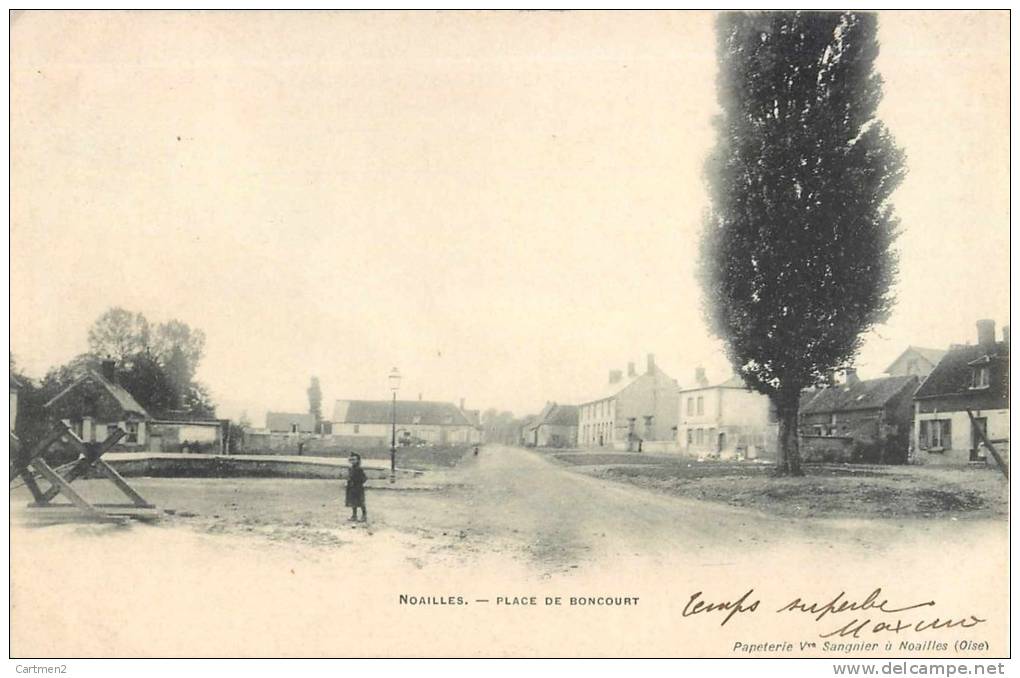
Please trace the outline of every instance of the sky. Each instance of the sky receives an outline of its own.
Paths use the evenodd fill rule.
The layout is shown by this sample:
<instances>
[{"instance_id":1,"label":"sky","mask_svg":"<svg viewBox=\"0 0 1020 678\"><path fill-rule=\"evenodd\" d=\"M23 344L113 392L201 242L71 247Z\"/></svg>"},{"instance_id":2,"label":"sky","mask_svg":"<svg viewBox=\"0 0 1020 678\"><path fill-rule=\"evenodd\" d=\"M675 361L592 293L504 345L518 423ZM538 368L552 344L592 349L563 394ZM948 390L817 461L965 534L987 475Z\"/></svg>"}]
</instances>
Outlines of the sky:
<instances>
[{"instance_id":1,"label":"sky","mask_svg":"<svg viewBox=\"0 0 1020 678\"><path fill-rule=\"evenodd\" d=\"M714 19L711 13L30 13L17 14L11 28L11 349L24 371L34 377L84 351L88 326L111 305L142 312L154 323L176 318L205 331L208 343L197 375L210 389L221 417L247 416L259 426L266 410L305 411L310 376L320 377L327 417L336 398L389 398L387 375L394 366L404 375L400 395L534 414L547 401L582 401L631 360L643 368L648 354L683 387L699 365L720 381L730 374L719 340L708 333L693 272L702 217L709 205L702 172L716 112ZM899 301L887 323L868 334L857 364L862 376L878 376L908 344L936 347L975 341L977 317L1009 322L1009 13L881 12L879 70L886 82L880 116L906 152L909 174L892 199L901 221Z\"/></svg>"}]
</instances>

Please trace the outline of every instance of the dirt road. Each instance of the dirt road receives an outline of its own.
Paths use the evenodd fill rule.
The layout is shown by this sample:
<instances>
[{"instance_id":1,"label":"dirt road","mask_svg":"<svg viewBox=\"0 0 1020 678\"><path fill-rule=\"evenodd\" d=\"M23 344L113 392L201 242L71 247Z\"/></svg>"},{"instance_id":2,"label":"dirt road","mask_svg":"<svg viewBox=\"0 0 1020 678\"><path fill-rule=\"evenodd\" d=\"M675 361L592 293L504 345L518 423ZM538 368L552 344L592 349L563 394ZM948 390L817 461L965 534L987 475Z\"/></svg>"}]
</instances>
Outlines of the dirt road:
<instances>
[{"instance_id":1,"label":"dirt road","mask_svg":"<svg viewBox=\"0 0 1020 678\"><path fill-rule=\"evenodd\" d=\"M348 524L339 482L316 480L238 479L136 479L133 484L151 501L176 513L153 525L23 527L25 495L12 496L12 652L24 655L313 655L670 654L725 653L735 639L770 638L767 624L736 620L720 631L717 622L685 621L679 611L695 590L722 600L752 589L771 605L795 595L830 597L842 590L861 597L880 586L900 600L935 598L943 616L978 612L991 621L981 637L1005 638L1008 543L1006 521L797 520L662 494L577 473L524 449L486 446L480 455L419 482L369 488L369 526ZM499 596L632 596L643 601L635 608L503 609L495 604ZM460 596L471 605L401 604L401 594L440 600ZM573 629L570 644L558 641L553 629ZM810 620L798 620L800 634L818 634ZM389 627L397 619L399 637L373 630ZM85 626L95 631L86 636L72 631Z\"/></svg>"}]
</instances>

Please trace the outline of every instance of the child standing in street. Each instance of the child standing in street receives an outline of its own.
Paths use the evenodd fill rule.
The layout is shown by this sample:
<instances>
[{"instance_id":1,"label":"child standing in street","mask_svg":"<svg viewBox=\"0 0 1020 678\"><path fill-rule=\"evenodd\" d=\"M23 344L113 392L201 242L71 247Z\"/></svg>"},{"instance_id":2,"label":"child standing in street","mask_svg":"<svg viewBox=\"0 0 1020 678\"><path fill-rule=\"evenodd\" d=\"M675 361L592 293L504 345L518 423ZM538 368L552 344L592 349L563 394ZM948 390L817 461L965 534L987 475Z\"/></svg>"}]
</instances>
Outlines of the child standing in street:
<instances>
[{"instance_id":1,"label":"child standing in street","mask_svg":"<svg viewBox=\"0 0 1020 678\"><path fill-rule=\"evenodd\" d=\"M367 521L367 514L365 504L365 493L364 486L367 479L364 471L361 466L361 458L359 454L353 452L349 458L350 468L347 481L346 490L345 505L352 508L352 514L349 521L357 521L357 509L360 507L362 512L361 522Z\"/></svg>"}]
</instances>

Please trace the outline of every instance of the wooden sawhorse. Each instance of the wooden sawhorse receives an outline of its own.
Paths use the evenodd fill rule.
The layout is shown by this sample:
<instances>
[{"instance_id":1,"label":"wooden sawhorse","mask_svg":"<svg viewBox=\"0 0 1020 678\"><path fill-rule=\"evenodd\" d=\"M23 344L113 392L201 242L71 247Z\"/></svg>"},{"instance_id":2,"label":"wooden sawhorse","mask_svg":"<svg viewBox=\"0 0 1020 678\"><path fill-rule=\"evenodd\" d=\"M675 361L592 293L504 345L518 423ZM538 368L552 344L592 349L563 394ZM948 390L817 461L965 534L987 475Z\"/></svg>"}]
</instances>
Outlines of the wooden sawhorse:
<instances>
[{"instance_id":1,"label":"wooden sawhorse","mask_svg":"<svg viewBox=\"0 0 1020 678\"><path fill-rule=\"evenodd\" d=\"M102 456L127 434L118 428L101 443L86 443L80 440L70 428L61 423L54 432L47 435L26 454L19 456L19 466L12 475L22 479L35 500L27 506L33 509L62 510L72 506L91 519L101 521L119 521L125 518L154 519L159 516L155 506L146 501ZM70 486L73 481L85 475L93 467L114 484L132 502L127 504L90 503ZM76 461L56 469L52 468L45 460L43 456L50 447L61 439L70 443L81 455ZM61 494L71 503L55 503L51 501ZM49 482L48 489L42 490L36 476Z\"/></svg>"}]
</instances>

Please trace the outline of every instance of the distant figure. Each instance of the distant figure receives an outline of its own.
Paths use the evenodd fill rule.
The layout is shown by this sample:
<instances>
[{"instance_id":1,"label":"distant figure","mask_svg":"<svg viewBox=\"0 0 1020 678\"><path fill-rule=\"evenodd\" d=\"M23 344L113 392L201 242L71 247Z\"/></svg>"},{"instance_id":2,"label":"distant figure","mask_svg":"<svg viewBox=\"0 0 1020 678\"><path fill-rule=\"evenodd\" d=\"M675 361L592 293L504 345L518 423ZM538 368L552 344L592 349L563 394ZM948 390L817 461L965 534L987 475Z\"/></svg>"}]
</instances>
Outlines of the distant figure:
<instances>
[{"instance_id":1,"label":"distant figure","mask_svg":"<svg viewBox=\"0 0 1020 678\"><path fill-rule=\"evenodd\" d=\"M477 457L479 453L479 447L476 445L475 444L473 451L474 456L476 456Z\"/></svg>"},{"instance_id":2,"label":"distant figure","mask_svg":"<svg viewBox=\"0 0 1020 678\"><path fill-rule=\"evenodd\" d=\"M189 441L185 439L182 444L181 448L181 452L185 454L187 454L191 452Z\"/></svg>"},{"instance_id":3,"label":"distant figure","mask_svg":"<svg viewBox=\"0 0 1020 678\"><path fill-rule=\"evenodd\" d=\"M357 510L360 506L362 513L361 522L367 521L367 514L365 504L365 493L364 486L367 479L364 471L361 466L361 458L359 454L353 452L349 458L350 468L346 486L345 506L352 508L351 521L357 521Z\"/></svg>"}]
</instances>

